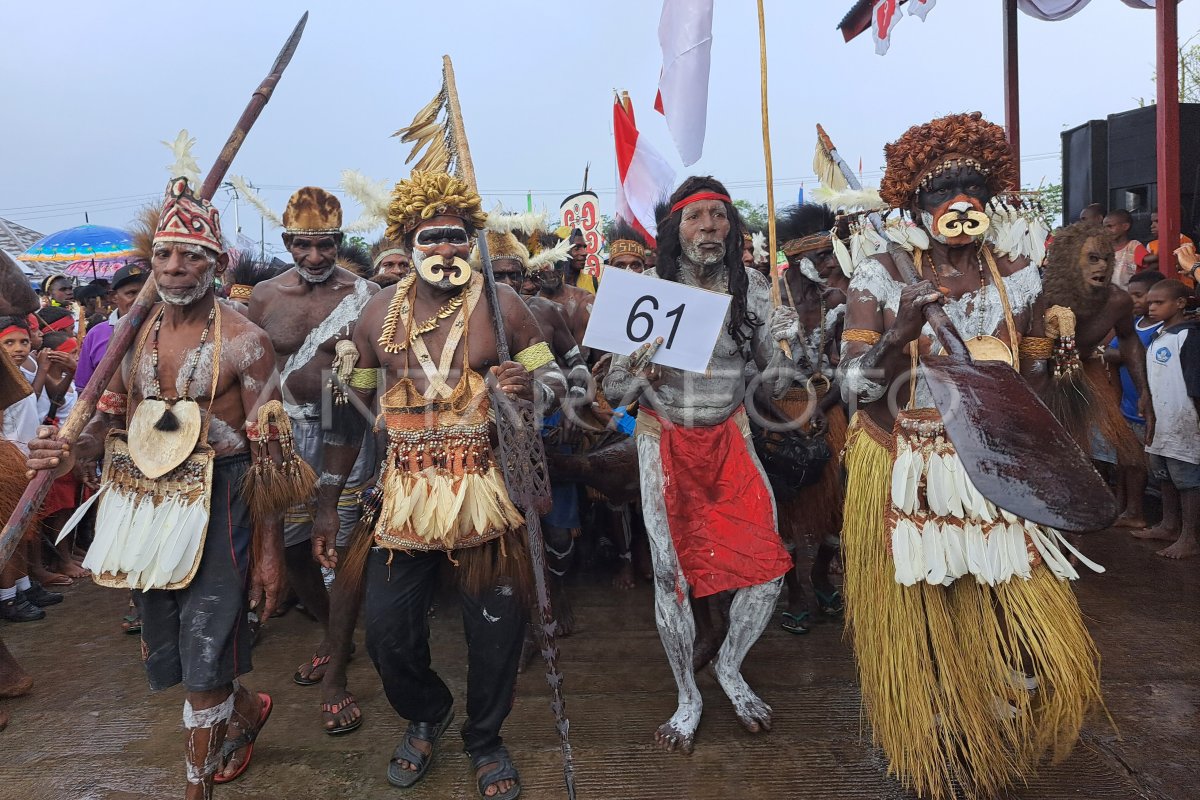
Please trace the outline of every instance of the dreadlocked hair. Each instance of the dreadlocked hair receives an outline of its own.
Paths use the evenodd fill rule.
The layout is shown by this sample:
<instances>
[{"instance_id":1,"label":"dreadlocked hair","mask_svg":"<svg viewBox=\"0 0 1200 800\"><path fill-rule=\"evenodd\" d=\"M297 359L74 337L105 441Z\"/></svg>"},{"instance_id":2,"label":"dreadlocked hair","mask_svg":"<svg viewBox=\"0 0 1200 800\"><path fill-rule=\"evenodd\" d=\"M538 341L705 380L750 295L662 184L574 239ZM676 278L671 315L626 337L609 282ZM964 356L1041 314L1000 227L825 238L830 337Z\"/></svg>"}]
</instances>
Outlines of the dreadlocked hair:
<instances>
[{"instance_id":1,"label":"dreadlocked hair","mask_svg":"<svg viewBox=\"0 0 1200 800\"><path fill-rule=\"evenodd\" d=\"M831 231L836 223L835 213L825 205L810 203L791 205L779 211L776 217L776 229L777 241L781 243L825 231Z\"/></svg>"},{"instance_id":2,"label":"dreadlocked hair","mask_svg":"<svg viewBox=\"0 0 1200 800\"><path fill-rule=\"evenodd\" d=\"M731 296L730 314L727 331L739 347L751 341L755 329L763 323L746 306L749 284L747 272L741 261L744 244L743 233L745 226L736 208L730 202L724 202L730 227L724 239L725 250L724 263L728 277L728 291ZM659 221L659 227L656 275L662 279L678 281L680 260L682 256L680 230L683 208ZM690 176L677 188L668 201L671 206L683 199L699 192L712 192L728 196L726 188L712 176Z\"/></svg>"}]
</instances>

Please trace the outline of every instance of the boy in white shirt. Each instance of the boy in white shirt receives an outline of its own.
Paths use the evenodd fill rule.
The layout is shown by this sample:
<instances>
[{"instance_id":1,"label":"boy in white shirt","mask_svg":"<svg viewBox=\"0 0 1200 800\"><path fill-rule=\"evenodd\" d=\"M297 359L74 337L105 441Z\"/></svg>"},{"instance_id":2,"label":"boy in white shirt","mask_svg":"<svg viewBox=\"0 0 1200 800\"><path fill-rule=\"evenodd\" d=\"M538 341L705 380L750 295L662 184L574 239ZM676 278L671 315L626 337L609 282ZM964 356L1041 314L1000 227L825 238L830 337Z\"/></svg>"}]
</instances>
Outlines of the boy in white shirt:
<instances>
[{"instance_id":1,"label":"boy in white shirt","mask_svg":"<svg viewBox=\"0 0 1200 800\"><path fill-rule=\"evenodd\" d=\"M1189 291L1179 280L1167 280L1156 283L1147 296L1148 318L1164 324L1147 348L1147 375L1153 401L1156 421L1153 429L1147 431L1147 451L1150 455L1150 473L1160 484L1163 502L1163 520L1143 538L1177 538L1173 544L1158 553L1164 557L1179 559L1200 554L1196 531L1200 525L1200 323L1185 317Z\"/></svg>"}]
</instances>

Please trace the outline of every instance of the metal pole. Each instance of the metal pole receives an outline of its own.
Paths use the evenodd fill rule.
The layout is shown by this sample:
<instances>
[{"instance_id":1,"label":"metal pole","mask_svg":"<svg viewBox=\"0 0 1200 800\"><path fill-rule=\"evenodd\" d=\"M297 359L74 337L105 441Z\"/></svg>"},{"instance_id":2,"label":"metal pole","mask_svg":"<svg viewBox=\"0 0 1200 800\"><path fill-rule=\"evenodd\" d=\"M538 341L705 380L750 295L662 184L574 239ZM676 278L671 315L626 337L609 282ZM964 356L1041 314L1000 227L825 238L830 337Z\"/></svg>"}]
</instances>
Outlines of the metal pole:
<instances>
[{"instance_id":1,"label":"metal pole","mask_svg":"<svg viewBox=\"0 0 1200 800\"><path fill-rule=\"evenodd\" d=\"M1156 141L1157 161L1157 192L1159 259L1159 269L1169 278L1176 277L1177 273L1174 251L1178 246L1181 226L1180 199L1180 121L1178 73L1179 64L1177 20L1177 6L1175 0L1160 0L1156 5L1157 85Z\"/></svg>"},{"instance_id":2,"label":"metal pole","mask_svg":"<svg viewBox=\"0 0 1200 800\"><path fill-rule=\"evenodd\" d=\"M1004 72L1004 95L1005 129L1017 171L1017 188L1020 189L1020 131L1019 78L1017 0L1003 0Z\"/></svg>"}]
</instances>

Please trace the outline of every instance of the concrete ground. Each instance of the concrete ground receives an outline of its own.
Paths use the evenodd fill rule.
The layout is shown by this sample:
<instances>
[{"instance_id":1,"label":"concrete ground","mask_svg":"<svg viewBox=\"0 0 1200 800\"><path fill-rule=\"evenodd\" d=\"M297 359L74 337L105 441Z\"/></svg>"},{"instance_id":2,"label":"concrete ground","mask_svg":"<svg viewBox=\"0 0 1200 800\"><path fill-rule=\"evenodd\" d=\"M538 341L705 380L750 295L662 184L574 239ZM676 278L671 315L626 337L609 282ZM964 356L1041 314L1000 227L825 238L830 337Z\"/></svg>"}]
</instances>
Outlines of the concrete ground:
<instances>
[{"instance_id":1,"label":"concrete ground","mask_svg":"<svg viewBox=\"0 0 1200 800\"><path fill-rule=\"evenodd\" d=\"M775 797L829 800L903 798L909 796L885 774L885 764L862 731L852 660L837 623L818 624L808 636L794 637L772 624L747 661L747 678L776 710L774 731L754 738L741 730L711 674L700 678L707 706L694 756L662 755L651 746L652 731L673 711L674 687L654 626L651 588L643 583L630 593L611 589L604 578L583 578L574 589L579 631L561 643L579 798L676 798ZM181 690L150 694L142 674L137 639L119 632L127 594L87 584L67 589L67 599L39 623L0 626L0 635L38 682L31 696L2 702L13 721L0 736L0 797L27 800L142 800L182 796ZM1118 531L1087 537L1085 551L1109 568L1105 575L1087 575L1078 587L1084 611L1102 654L1107 706L1120 733L1098 714L1069 761L1044 771L1013 798L1190 799L1200 794L1200 762L1197 747L1200 670L1197 659L1200 560L1169 562L1154 555L1154 547ZM455 728L443 739L426 780L408 793L388 787L383 772L404 725L389 708L358 636L360 655L351 663L351 682L367 717L362 729L334 739L320 729L317 689L295 686L290 677L317 639L317 627L295 611L269 624L246 684L272 693L276 706L245 777L215 793L226 798L470 798L478 796ZM516 706L504 730L530 799L564 797L561 763L540 662L535 661L520 679ZM457 606L443 599L432 625L434 664L459 699L465 691L464 648Z\"/></svg>"}]
</instances>

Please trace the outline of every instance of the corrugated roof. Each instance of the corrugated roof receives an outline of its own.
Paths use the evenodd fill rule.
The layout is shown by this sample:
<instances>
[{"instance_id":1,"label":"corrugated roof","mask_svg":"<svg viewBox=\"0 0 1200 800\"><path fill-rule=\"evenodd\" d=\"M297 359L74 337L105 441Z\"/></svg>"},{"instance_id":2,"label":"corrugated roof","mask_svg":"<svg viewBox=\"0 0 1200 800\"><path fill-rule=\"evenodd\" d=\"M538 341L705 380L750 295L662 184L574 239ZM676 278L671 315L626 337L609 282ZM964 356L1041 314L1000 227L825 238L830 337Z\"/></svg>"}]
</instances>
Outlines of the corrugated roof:
<instances>
[{"instance_id":1,"label":"corrugated roof","mask_svg":"<svg viewBox=\"0 0 1200 800\"><path fill-rule=\"evenodd\" d=\"M25 261L20 259L20 255L36 242L43 238L43 234L6 219L0 217L0 247L20 264L28 274L40 278L61 272L64 265L50 263Z\"/></svg>"}]
</instances>

